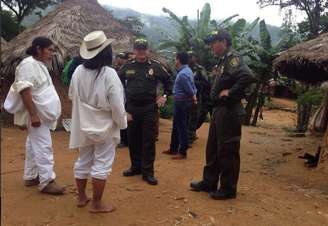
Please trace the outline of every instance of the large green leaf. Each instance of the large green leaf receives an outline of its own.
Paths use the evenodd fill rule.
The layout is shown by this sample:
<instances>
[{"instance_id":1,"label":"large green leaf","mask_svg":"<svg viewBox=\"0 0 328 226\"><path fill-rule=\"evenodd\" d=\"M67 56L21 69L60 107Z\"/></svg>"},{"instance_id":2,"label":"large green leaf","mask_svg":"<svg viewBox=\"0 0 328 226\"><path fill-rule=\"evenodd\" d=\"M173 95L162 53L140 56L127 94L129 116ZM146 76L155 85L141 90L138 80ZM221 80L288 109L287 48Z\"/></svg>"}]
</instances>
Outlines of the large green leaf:
<instances>
[{"instance_id":1,"label":"large green leaf","mask_svg":"<svg viewBox=\"0 0 328 226\"><path fill-rule=\"evenodd\" d=\"M266 25L265 21L261 19L259 28L260 30L260 42L262 47L267 51L271 51L272 49L271 36Z\"/></svg>"},{"instance_id":2,"label":"large green leaf","mask_svg":"<svg viewBox=\"0 0 328 226\"><path fill-rule=\"evenodd\" d=\"M179 29L184 33L183 35L189 36L191 37L192 35L188 29L188 25L186 25L185 21L182 20L184 19L181 19L175 14L170 10L164 7L162 8L163 12L167 13L172 20L176 22L179 26Z\"/></svg>"},{"instance_id":3,"label":"large green leaf","mask_svg":"<svg viewBox=\"0 0 328 226\"><path fill-rule=\"evenodd\" d=\"M224 28L230 23L233 18L234 20L234 18L239 16L239 14L235 14L225 19L221 22L219 23L217 27L220 29Z\"/></svg>"},{"instance_id":4,"label":"large green leaf","mask_svg":"<svg viewBox=\"0 0 328 226\"><path fill-rule=\"evenodd\" d=\"M232 34L237 36L241 36L241 35L245 28L246 24L246 20L244 19L240 19L236 22L235 22L231 28L231 30Z\"/></svg>"},{"instance_id":5,"label":"large green leaf","mask_svg":"<svg viewBox=\"0 0 328 226\"><path fill-rule=\"evenodd\" d=\"M203 8L200 14L199 27L199 32L198 36L201 37L205 37L209 32L209 28L211 13L211 8L209 3L206 3Z\"/></svg>"},{"instance_id":6,"label":"large green leaf","mask_svg":"<svg viewBox=\"0 0 328 226\"><path fill-rule=\"evenodd\" d=\"M259 17L256 19L250 24L245 28L244 33L248 34L249 33L258 25L260 18Z\"/></svg>"}]
</instances>

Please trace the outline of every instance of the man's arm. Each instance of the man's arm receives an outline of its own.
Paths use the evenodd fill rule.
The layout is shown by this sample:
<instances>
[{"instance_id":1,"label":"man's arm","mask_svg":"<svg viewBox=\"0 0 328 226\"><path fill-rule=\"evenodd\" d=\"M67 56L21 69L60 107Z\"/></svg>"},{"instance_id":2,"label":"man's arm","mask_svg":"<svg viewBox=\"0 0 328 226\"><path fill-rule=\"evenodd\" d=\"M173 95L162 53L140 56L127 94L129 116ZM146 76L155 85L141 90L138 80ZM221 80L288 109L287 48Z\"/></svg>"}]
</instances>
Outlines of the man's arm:
<instances>
[{"instance_id":1,"label":"man's arm","mask_svg":"<svg viewBox=\"0 0 328 226\"><path fill-rule=\"evenodd\" d=\"M173 85L173 81L171 75L169 73L162 65L158 64L159 70L158 68L159 72L158 77L162 84L163 84L164 92L165 95L171 95L172 93Z\"/></svg>"},{"instance_id":2,"label":"man's arm","mask_svg":"<svg viewBox=\"0 0 328 226\"><path fill-rule=\"evenodd\" d=\"M24 105L29 113L31 119L31 123L32 127L40 127L41 125L41 121L37 114L37 110L33 101L32 97L31 88L26 88L20 92Z\"/></svg>"},{"instance_id":3,"label":"man's arm","mask_svg":"<svg viewBox=\"0 0 328 226\"><path fill-rule=\"evenodd\" d=\"M243 66L243 67L236 76L237 77L237 81L231 88L228 92L228 97L234 100L240 100L244 98L245 96L245 90L250 84L255 82L256 80L254 76L250 70L245 66Z\"/></svg>"}]
</instances>

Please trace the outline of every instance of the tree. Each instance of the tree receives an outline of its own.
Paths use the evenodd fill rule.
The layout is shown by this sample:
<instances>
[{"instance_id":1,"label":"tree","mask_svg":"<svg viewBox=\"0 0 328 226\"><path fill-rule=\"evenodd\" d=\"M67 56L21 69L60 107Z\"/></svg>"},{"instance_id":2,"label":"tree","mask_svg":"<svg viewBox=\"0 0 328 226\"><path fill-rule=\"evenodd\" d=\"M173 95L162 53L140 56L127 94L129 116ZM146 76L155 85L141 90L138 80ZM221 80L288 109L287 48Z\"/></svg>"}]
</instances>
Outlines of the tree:
<instances>
[{"instance_id":1,"label":"tree","mask_svg":"<svg viewBox=\"0 0 328 226\"><path fill-rule=\"evenodd\" d=\"M211 19L211 9L210 4L206 3L202 8L201 12L197 11L197 20L195 24L189 21L187 16L180 18L170 10L166 8L163 8L163 12L167 13L172 21L176 25L178 32L178 39L171 38L167 40L163 40L158 47L159 50L172 49L178 51L185 50L187 51L192 50L198 56L199 62L202 65L208 70L211 70L215 62L210 50L204 42L204 40L211 31L220 27L220 28L228 24L232 19L238 15L232 16L219 23Z\"/></svg>"},{"instance_id":2,"label":"tree","mask_svg":"<svg viewBox=\"0 0 328 226\"><path fill-rule=\"evenodd\" d=\"M274 6L278 6L282 9L289 9L293 7L306 13L307 17L307 21L309 26L310 36L312 38L317 37L320 33L320 20L323 13L324 13L328 6L328 0L258 0L257 2L261 7Z\"/></svg>"},{"instance_id":3,"label":"tree","mask_svg":"<svg viewBox=\"0 0 328 226\"><path fill-rule=\"evenodd\" d=\"M16 18L10 11L2 10L1 11L1 33L1 37L2 37L7 41L9 41L16 36L19 32L19 25L16 20Z\"/></svg>"},{"instance_id":4,"label":"tree","mask_svg":"<svg viewBox=\"0 0 328 226\"><path fill-rule=\"evenodd\" d=\"M47 6L61 2L61 0L1 0L1 3L5 5L16 17L18 24L22 24L21 23L25 16L26 16L33 12L33 10L37 9L37 8L41 9L45 9Z\"/></svg>"}]
</instances>

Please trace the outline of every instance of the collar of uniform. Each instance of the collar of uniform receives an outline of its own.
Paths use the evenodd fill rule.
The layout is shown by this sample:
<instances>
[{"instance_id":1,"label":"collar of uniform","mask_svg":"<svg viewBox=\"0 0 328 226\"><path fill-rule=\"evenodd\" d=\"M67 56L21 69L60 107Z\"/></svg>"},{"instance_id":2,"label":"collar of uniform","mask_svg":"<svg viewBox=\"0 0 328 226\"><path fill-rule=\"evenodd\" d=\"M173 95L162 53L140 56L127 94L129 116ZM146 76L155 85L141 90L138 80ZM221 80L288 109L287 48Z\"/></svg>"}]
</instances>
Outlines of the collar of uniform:
<instances>
[{"instance_id":1,"label":"collar of uniform","mask_svg":"<svg viewBox=\"0 0 328 226\"><path fill-rule=\"evenodd\" d=\"M219 58L219 62L224 62L226 58L230 56L232 53L232 48L230 47L226 49L223 55Z\"/></svg>"},{"instance_id":2,"label":"collar of uniform","mask_svg":"<svg viewBox=\"0 0 328 226\"><path fill-rule=\"evenodd\" d=\"M150 59L148 59L144 62L139 62L135 60L132 62L136 63L141 64L146 64L151 65L152 63Z\"/></svg>"}]
</instances>

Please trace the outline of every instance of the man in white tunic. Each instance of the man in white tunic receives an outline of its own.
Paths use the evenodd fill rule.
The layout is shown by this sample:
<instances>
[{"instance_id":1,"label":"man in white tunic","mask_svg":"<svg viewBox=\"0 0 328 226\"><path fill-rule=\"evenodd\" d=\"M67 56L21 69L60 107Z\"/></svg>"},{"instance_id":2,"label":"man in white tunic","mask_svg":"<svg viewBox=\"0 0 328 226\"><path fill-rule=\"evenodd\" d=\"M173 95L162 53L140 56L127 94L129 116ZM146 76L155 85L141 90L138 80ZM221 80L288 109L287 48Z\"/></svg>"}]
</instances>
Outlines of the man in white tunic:
<instances>
[{"instance_id":1,"label":"man in white tunic","mask_svg":"<svg viewBox=\"0 0 328 226\"><path fill-rule=\"evenodd\" d=\"M5 102L4 106L7 111L14 114L14 124L21 126L26 126L28 133L26 144L26 150L24 176L25 186L32 186L39 185L40 192L56 195L63 194L64 188L57 185L54 181L56 177L53 169L54 165L53 150L50 129L56 129L56 122L61 113L61 106L59 98L53 84L47 68L45 64L51 62L54 48L51 40L45 37L36 37L33 42L26 52L30 56L26 58L17 66L15 76L15 81L11 87Z\"/></svg>"},{"instance_id":2,"label":"man in white tunic","mask_svg":"<svg viewBox=\"0 0 328 226\"><path fill-rule=\"evenodd\" d=\"M126 114L124 106L124 97L122 84L115 70L111 67L112 61L112 52L111 45L112 39L107 39L105 35L102 31L96 31L89 34L85 37L80 50L80 55L87 61L76 69L72 77L69 93L69 95L73 103L70 145L71 149L79 148L79 157L74 166L74 173L79 194L78 207L83 207L87 205L89 201L86 191L87 179L91 175L93 188L93 197L90 212L95 213L106 213L115 210L110 204L105 205L101 201L107 177L111 170L115 154L115 149L120 140L120 130L127 128L127 123Z\"/></svg>"}]
</instances>

